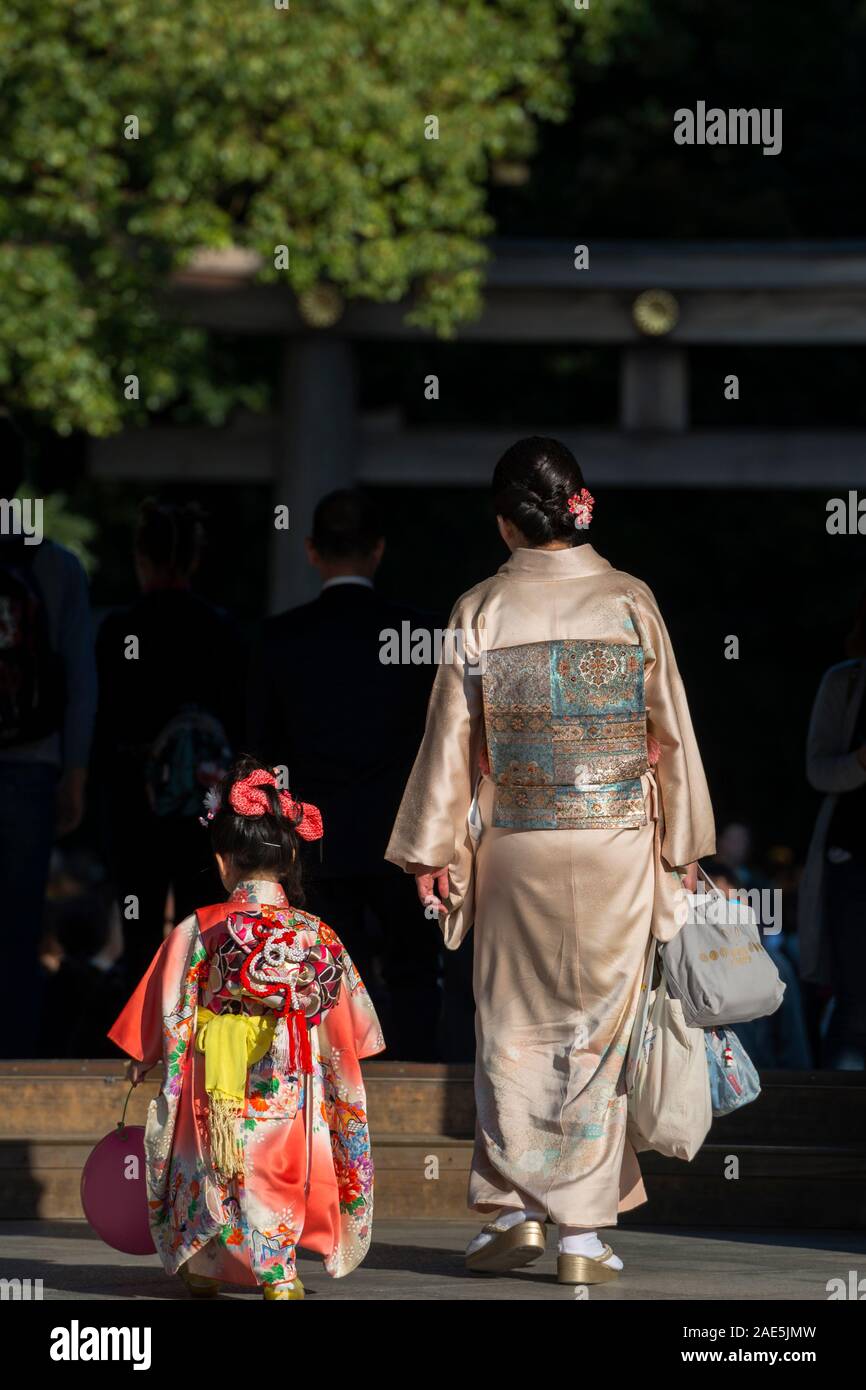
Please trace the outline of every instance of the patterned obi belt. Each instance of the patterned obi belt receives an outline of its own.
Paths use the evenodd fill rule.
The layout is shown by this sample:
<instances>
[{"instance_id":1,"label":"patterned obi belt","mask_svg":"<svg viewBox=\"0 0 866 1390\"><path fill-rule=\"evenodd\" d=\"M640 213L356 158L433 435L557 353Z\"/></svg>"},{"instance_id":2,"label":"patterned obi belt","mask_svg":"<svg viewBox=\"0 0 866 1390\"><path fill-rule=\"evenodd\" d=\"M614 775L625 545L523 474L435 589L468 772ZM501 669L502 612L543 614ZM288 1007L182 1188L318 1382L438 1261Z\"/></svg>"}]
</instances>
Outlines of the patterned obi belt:
<instances>
[{"instance_id":1,"label":"patterned obi belt","mask_svg":"<svg viewBox=\"0 0 866 1390\"><path fill-rule=\"evenodd\" d=\"M493 824L498 827L528 829L636 828L647 823L641 777L648 769L643 650L640 645L571 639L488 650L482 681L487 742L491 776L496 785Z\"/></svg>"}]
</instances>

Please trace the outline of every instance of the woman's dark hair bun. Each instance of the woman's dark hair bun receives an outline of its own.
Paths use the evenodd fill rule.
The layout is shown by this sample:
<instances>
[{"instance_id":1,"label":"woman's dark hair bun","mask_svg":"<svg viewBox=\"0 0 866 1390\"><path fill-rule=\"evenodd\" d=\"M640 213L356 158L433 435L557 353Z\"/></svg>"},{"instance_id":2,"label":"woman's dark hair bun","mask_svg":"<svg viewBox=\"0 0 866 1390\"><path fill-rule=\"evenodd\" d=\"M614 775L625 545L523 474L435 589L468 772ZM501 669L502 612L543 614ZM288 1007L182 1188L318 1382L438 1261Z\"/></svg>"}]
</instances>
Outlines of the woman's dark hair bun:
<instances>
[{"instance_id":1,"label":"woman's dark hair bun","mask_svg":"<svg viewBox=\"0 0 866 1390\"><path fill-rule=\"evenodd\" d=\"M492 484L493 501L497 514L511 521L533 547L557 540L566 540L574 544L587 540L586 533L575 528L574 517L568 510L568 500L585 486L581 469L570 450L556 439L534 436L519 440L504 453L495 468Z\"/></svg>"},{"instance_id":2,"label":"woman's dark hair bun","mask_svg":"<svg viewBox=\"0 0 866 1390\"><path fill-rule=\"evenodd\" d=\"M292 905L302 906L303 898L299 841L292 821L282 813L276 786L263 785L258 788L265 796L270 808L268 812L259 816L241 815L232 808L230 798L233 785L257 771L273 771L251 756L241 756L232 765L221 785L221 804L210 823L211 844L214 851L231 860L234 867L243 876L263 875L279 878Z\"/></svg>"}]
</instances>

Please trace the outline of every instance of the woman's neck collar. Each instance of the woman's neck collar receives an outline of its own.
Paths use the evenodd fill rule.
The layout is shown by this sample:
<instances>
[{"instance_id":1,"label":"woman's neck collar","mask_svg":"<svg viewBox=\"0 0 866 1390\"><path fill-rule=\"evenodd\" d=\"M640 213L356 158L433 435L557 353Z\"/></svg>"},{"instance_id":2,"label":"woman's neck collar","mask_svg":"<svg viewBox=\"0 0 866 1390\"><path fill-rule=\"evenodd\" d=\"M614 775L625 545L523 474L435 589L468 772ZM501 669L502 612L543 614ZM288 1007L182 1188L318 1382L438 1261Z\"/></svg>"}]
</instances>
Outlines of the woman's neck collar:
<instances>
[{"instance_id":1,"label":"woman's neck collar","mask_svg":"<svg viewBox=\"0 0 866 1390\"><path fill-rule=\"evenodd\" d=\"M499 572L507 574L543 580L568 579L600 573L611 568L610 563L597 553L588 541L578 545L556 550L543 550L539 548L517 548Z\"/></svg>"}]
</instances>

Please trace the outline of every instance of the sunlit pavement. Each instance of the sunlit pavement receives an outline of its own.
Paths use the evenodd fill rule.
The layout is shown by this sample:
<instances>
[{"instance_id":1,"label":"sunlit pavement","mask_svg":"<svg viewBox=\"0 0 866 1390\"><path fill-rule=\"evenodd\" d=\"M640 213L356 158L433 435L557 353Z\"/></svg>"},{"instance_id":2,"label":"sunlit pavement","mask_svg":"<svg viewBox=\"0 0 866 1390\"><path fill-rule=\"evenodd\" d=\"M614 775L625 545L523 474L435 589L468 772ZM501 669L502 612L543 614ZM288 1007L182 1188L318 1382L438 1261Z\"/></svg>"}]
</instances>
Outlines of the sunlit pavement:
<instances>
[{"instance_id":1,"label":"sunlit pavement","mask_svg":"<svg viewBox=\"0 0 866 1390\"><path fill-rule=\"evenodd\" d=\"M842 1280L848 1288L866 1275L866 1235L862 1232L765 1232L633 1228L607 1232L605 1237L627 1266L617 1282L588 1290L591 1301L707 1299L827 1301L829 1280ZM572 1299L586 1294L556 1283L556 1234L550 1230L546 1255L531 1267L503 1276L468 1275L463 1266L462 1249L480 1227L474 1223L377 1222L374 1243L364 1264L350 1276L336 1281L328 1277L318 1257L302 1252L298 1267L309 1298L317 1300L479 1300ZM42 1296L47 1300L185 1300L189 1297L179 1280L165 1277L156 1256L141 1258L120 1254L101 1243L83 1222L0 1222L0 1279L42 1280ZM257 1294L232 1289L222 1297L256 1300Z\"/></svg>"}]
</instances>

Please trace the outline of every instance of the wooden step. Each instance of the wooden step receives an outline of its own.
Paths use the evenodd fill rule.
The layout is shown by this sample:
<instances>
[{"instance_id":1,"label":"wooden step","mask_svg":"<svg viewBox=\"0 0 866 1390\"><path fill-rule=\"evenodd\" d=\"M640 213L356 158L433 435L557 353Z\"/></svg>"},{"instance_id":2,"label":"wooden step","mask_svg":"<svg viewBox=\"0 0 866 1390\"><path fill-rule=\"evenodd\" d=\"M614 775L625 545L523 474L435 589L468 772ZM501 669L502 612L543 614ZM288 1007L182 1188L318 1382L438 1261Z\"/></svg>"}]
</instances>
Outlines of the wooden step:
<instances>
[{"instance_id":1,"label":"wooden step","mask_svg":"<svg viewBox=\"0 0 866 1390\"><path fill-rule=\"evenodd\" d=\"M866 1147L814 1149L706 1144L691 1164L649 1153L639 1155L649 1203L621 1217L623 1224L649 1225L823 1229L866 1229ZM740 1160L740 1176L735 1180L723 1176L731 1153Z\"/></svg>"},{"instance_id":2,"label":"wooden step","mask_svg":"<svg viewBox=\"0 0 866 1390\"><path fill-rule=\"evenodd\" d=\"M119 1118L128 1089L121 1061L0 1062L0 1137L59 1137L65 1134L108 1132ZM717 1142L793 1144L819 1141L826 1145L844 1145L853 1138L866 1137L866 1072L767 1072L762 1077L763 1092L755 1102L714 1122L710 1137ZM469 1138L474 1132L473 1067L464 1065L416 1064L370 1061L363 1064L371 1127L376 1131L443 1134ZM127 1117L131 1123L143 1123L148 1103L158 1090L159 1067L131 1096Z\"/></svg>"},{"instance_id":3,"label":"wooden step","mask_svg":"<svg viewBox=\"0 0 866 1390\"><path fill-rule=\"evenodd\" d=\"M740 1225L866 1228L866 1076L862 1073L812 1073L765 1073L761 1098L742 1111L715 1121L707 1143L691 1165L647 1153L639 1156L651 1202L622 1217L624 1223L694 1226ZM81 1216L78 1194L81 1168L94 1143L116 1126L129 1090L122 1061L0 1062L0 1218L31 1217L72 1220ZM464 1219L474 1120L472 1067L371 1061L363 1064L376 1169L376 1209L379 1217ZM126 1115L129 1123L144 1124L148 1103L157 1094L159 1070L132 1094ZM731 1155L739 1161L739 1177L726 1178Z\"/></svg>"},{"instance_id":4,"label":"wooden step","mask_svg":"<svg viewBox=\"0 0 866 1390\"><path fill-rule=\"evenodd\" d=\"M706 1144L690 1165L649 1153L639 1155L650 1203L620 1218L624 1224L785 1227L795 1223L798 1227L866 1229L866 1146L847 1148L810 1148ZM448 1136L379 1133L374 1139L373 1154L376 1173L376 1212L380 1218L462 1219L467 1216L466 1197L473 1142ZM79 1136L56 1140L8 1140L0 1143L0 1219L80 1219L79 1176L96 1136ZM732 1156L739 1162L739 1178L725 1178Z\"/></svg>"},{"instance_id":5,"label":"wooden step","mask_svg":"<svg viewBox=\"0 0 866 1390\"><path fill-rule=\"evenodd\" d=\"M129 1087L122 1062L0 1062L0 1137L59 1137L67 1134L106 1133L118 1122ZM445 1133L470 1137L474 1130L473 1067L374 1062L363 1064L370 1123L374 1130ZM126 1119L133 1124L144 1123L148 1104L157 1093L161 1068L157 1068L131 1095Z\"/></svg>"}]
</instances>

